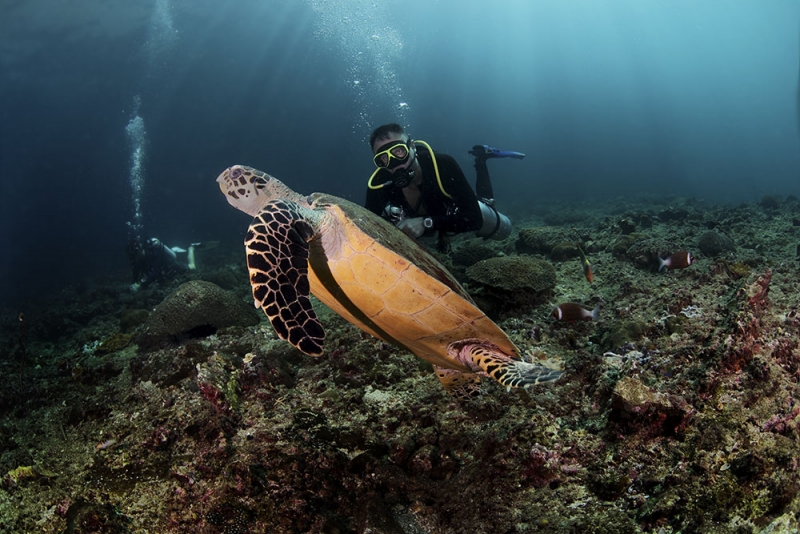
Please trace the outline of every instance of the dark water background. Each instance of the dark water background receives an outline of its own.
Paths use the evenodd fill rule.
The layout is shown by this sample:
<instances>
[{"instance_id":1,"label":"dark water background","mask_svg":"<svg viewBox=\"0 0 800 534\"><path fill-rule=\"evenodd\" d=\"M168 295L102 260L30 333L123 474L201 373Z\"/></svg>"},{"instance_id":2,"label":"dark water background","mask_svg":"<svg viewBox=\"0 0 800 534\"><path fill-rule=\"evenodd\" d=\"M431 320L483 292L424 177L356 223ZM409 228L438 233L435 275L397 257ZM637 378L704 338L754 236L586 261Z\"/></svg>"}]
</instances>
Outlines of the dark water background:
<instances>
[{"instance_id":1,"label":"dark water background","mask_svg":"<svg viewBox=\"0 0 800 534\"><path fill-rule=\"evenodd\" d=\"M212 238L239 245L249 218L226 204L213 179L230 164L241 163L267 170L301 192L323 190L361 202L372 165L366 139L374 126L394 120L408 125L410 134L456 156L472 178L468 147L479 142L528 153L526 160L491 162L496 194L502 210L520 216L532 202L597 200L667 194L730 203L753 200L764 194L800 195L800 143L797 132L798 34L800 7L795 0L585 0L487 1L157 0L1 0L0 13L0 303L11 305L78 281L129 277L124 248L134 218L131 185L132 147L125 128L138 113L146 127L141 220L145 236L157 235L172 246Z\"/></svg>"}]
</instances>

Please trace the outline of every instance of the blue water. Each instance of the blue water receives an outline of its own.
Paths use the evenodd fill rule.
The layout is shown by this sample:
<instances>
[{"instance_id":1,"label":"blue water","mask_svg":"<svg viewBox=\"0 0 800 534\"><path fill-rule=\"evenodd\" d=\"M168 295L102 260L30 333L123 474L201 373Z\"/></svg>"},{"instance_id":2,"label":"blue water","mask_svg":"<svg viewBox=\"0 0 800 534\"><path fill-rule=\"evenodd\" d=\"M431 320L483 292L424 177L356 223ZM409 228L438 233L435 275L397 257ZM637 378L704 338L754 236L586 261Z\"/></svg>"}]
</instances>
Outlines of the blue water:
<instances>
[{"instance_id":1,"label":"blue water","mask_svg":"<svg viewBox=\"0 0 800 534\"><path fill-rule=\"evenodd\" d=\"M123 2L25 0L2 2L0 16L0 303L16 302L86 278L128 278L124 246L132 228L176 245L211 239L240 241L248 220L222 200L213 178L230 164L245 163L268 171L302 192L322 190L361 202L372 165L366 139L374 126L395 120L407 125L410 134L458 157L469 178L473 177L467 148L479 142L528 153L524 161L491 162L498 206L517 214L533 202L602 199L649 194L670 194L736 204L768 194L800 195L797 95L800 6L795 0L535 0L477 1L163 0ZM138 116L147 127L138 171L129 126Z\"/></svg>"}]
</instances>

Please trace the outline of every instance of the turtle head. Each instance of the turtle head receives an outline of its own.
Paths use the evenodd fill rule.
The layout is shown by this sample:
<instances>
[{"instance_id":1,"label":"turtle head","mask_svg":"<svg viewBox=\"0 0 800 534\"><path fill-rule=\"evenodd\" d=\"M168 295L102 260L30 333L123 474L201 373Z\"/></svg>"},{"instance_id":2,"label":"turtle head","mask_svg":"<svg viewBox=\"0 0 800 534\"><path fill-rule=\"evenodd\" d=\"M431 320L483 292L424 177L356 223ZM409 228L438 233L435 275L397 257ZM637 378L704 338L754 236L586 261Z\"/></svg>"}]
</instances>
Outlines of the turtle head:
<instances>
[{"instance_id":1,"label":"turtle head","mask_svg":"<svg viewBox=\"0 0 800 534\"><path fill-rule=\"evenodd\" d=\"M223 194L232 206L252 216L256 216L267 203L278 198L291 198L298 195L275 178L266 173L247 166L235 165L222 172L216 180Z\"/></svg>"}]
</instances>

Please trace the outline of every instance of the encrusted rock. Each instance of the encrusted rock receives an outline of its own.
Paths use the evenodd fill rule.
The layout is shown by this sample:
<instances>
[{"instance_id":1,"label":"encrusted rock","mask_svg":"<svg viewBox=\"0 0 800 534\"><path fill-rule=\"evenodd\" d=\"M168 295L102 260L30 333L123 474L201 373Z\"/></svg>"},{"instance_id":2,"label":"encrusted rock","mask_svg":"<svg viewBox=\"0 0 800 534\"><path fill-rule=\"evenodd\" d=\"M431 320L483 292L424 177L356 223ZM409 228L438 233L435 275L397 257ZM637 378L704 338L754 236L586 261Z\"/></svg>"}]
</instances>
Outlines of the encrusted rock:
<instances>
[{"instance_id":1,"label":"encrusted rock","mask_svg":"<svg viewBox=\"0 0 800 534\"><path fill-rule=\"evenodd\" d=\"M496 250L486 244L480 243L470 242L453 251L451 255L452 260L456 265L460 265L468 267L482 260L491 258L496 255Z\"/></svg>"},{"instance_id":2,"label":"encrusted rock","mask_svg":"<svg viewBox=\"0 0 800 534\"><path fill-rule=\"evenodd\" d=\"M712 230L705 232L698 238L698 249L706 256L711 257L715 257L725 252L735 250L734 242L725 234Z\"/></svg>"},{"instance_id":3,"label":"encrusted rock","mask_svg":"<svg viewBox=\"0 0 800 534\"><path fill-rule=\"evenodd\" d=\"M668 408L671 406L668 400L658 393L651 389L635 378L625 377L618 381L613 391L613 407L618 411L624 414L632 415L645 413L650 409L654 407L659 408Z\"/></svg>"},{"instance_id":4,"label":"encrusted rock","mask_svg":"<svg viewBox=\"0 0 800 534\"><path fill-rule=\"evenodd\" d=\"M693 213L687 209L682 207L671 206L658 213L659 219L663 222L669 222L686 221Z\"/></svg>"},{"instance_id":5,"label":"encrusted rock","mask_svg":"<svg viewBox=\"0 0 800 534\"><path fill-rule=\"evenodd\" d=\"M554 267L547 261L527 256L503 256L481 261L465 270L468 278L482 288L482 294L476 297L480 307L490 315L494 315L502 311L532 304L550 295L556 284L556 273Z\"/></svg>"},{"instance_id":6,"label":"encrusted rock","mask_svg":"<svg viewBox=\"0 0 800 534\"><path fill-rule=\"evenodd\" d=\"M631 219L627 218L622 218L616 223L619 229L623 235L628 235L634 233L636 230L636 225Z\"/></svg>"},{"instance_id":7,"label":"encrusted rock","mask_svg":"<svg viewBox=\"0 0 800 534\"><path fill-rule=\"evenodd\" d=\"M617 382L612 394L612 407L610 419L626 432L642 432L649 435L664 435L675 434L685 423L688 413L685 406L685 402L678 398L673 401L666 395L658 392L647 386L637 379L630 377L625 377Z\"/></svg>"},{"instance_id":8,"label":"encrusted rock","mask_svg":"<svg viewBox=\"0 0 800 534\"><path fill-rule=\"evenodd\" d=\"M164 343L174 342L183 338L197 337L213 333L220 328L234 326L253 326L259 323L259 316L254 308L248 306L233 294L210 282L194 280L180 286L155 308L145 324L144 331L140 336L138 342L141 349L148 350Z\"/></svg>"},{"instance_id":9,"label":"encrusted rock","mask_svg":"<svg viewBox=\"0 0 800 534\"><path fill-rule=\"evenodd\" d=\"M466 274L473 281L485 287L509 293L525 292L535 296L543 292L552 290L556 284L556 273L554 267L547 261L525 256L506 256L483 260L467 269Z\"/></svg>"},{"instance_id":10,"label":"encrusted rock","mask_svg":"<svg viewBox=\"0 0 800 534\"><path fill-rule=\"evenodd\" d=\"M123 333L129 333L146 322L150 312L144 309L130 309L123 313L120 319L120 328Z\"/></svg>"},{"instance_id":11,"label":"encrusted rock","mask_svg":"<svg viewBox=\"0 0 800 534\"><path fill-rule=\"evenodd\" d=\"M614 321L609 324L601 340L601 346L607 350L612 350L621 346L627 342L638 341L643 336L646 329L646 322L635 320L628 321Z\"/></svg>"},{"instance_id":12,"label":"encrusted rock","mask_svg":"<svg viewBox=\"0 0 800 534\"><path fill-rule=\"evenodd\" d=\"M682 250L675 243L667 239L657 238L649 238L636 241L625 252L624 257L630 261L638 268L649 270L658 270L659 266L659 257L665 258L677 251Z\"/></svg>"},{"instance_id":13,"label":"encrusted rock","mask_svg":"<svg viewBox=\"0 0 800 534\"><path fill-rule=\"evenodd\" d=\"M632 234L621 235L611 246L611 252L616 257L621 257L625 255L630 247L639 241L649 238L647 234L639 233L630 233Z\"/></svg>"},{"instance_id":14,"label":"encrusted rock","mask_svg":"<svg viewBox=\"0 0 800 534\"><path fill-rule=\"evenodd\" d=\"M524 228L520 230L515 246L518 253L550 255L552 251L557 245L567 242L575 242L575 231L559 227L537 227L535 228Z\"/></svg>"},{"instance_id":15,"label":"encrusted rock","mask_svg":"<svg viewBox=\"0 0 800 534\"><path fill-rule=\"evenodd\" d=\"M579 256L580 254L577 244L574 242L563 242L558 244L551 249L550 257L555 261L565 261Z\"/></svg>"},{"instance_id":16,"label":"encrusted rock","mask_svg":"<svg viewBox=\"0 0 800 534\"><path fill-rule=\"evenodd\" d=\"M95 350L95 354L101 355L108 354L121 350L128 346L133 336L132 334L120 333L118 332L111 335L101 342L101 343Z\"/></svg>"}]
</instances>

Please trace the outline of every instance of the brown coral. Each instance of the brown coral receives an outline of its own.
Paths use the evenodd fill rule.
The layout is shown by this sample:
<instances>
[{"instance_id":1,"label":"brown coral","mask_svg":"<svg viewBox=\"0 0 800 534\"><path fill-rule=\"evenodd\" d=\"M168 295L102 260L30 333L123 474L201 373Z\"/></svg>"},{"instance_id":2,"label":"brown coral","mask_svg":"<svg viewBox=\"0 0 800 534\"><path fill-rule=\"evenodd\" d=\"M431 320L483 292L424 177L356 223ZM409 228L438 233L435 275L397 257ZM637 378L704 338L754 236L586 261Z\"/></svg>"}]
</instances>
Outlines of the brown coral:
<instances>
[{"instance_id":1,"label":"brown coral","mask_svg":"<svg viewBox=\"0 0 800 534\"><path fill-rule=\"evenodd\" d=\"M466 276L482 290L474 296L479 305L489 316L497 316L503 312L525 308L548 298L556 284L556 275L554 267L546 261L527 256L503 256L480 261L466 270Z\"/></svg>"},{"instance_id":2,"label":"brown coral","mask_svg":"<svg viewBox=\"0 0 800 534\"><path fill-rule=\"evenodd\" d=\"M159 304L149 317L139 338L139 347L146 350L183 337L187 338L211 334L220 328L232 326L252 326L259 323L259 316L253 307L246 305L234 295L209 282L194 280L180 286Z\"/></svg>"}]
</instances>

